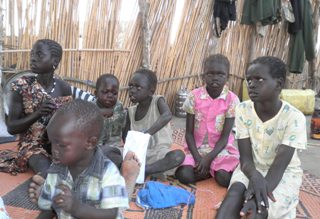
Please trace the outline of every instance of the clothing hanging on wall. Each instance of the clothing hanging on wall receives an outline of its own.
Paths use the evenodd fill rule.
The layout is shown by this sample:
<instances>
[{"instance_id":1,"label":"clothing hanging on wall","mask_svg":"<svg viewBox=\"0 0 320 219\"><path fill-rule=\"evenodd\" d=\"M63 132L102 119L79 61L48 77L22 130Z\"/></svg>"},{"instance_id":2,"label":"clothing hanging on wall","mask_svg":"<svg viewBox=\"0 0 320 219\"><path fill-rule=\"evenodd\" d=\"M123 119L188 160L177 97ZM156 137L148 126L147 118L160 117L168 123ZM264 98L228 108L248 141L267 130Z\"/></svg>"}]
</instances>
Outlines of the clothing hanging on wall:
<instances>
[{"instance_id":1,"label":"clothing hanging on wall","mask_svg":"<svg viewBox=\"0 0 320 219\"><path fill-rule=\"evenodd\" d=\"M244 3L243 8L243 12L241 22L241 24L253 25L257 23L261 23L262 26L278 23L281 19L281 4L280 0L245 0Z\"/></svg>"},{"instance_id":2,"label":"clothing hanging on wall","mask_svg":"<svg viewBox=\"0 0 320 219\"><path fill-rule=\"evenodd\" d=\"M228 25L228 22L231 21L235 21L236 19L236 7L235 0L215 0L214 5L214 24L217 37L220 37L223 30L225 30Z\"/></svg>"},{"instance_id":3,"label":"clothing hanging on wall","mask_svg":"<svg viewBox=\"0 0 320 219\"><path fill-rule=\"evenodd\" d=\"M289 23L288 30L290 34L289 52L288 57L288 61L289 71L293 73L301 73L303 70L305 59L312 61L315 57L315 48L313 34L312 11L311 4L309 0L290 0L295 18L295 23Z\"/></svg>"}]
</instances>

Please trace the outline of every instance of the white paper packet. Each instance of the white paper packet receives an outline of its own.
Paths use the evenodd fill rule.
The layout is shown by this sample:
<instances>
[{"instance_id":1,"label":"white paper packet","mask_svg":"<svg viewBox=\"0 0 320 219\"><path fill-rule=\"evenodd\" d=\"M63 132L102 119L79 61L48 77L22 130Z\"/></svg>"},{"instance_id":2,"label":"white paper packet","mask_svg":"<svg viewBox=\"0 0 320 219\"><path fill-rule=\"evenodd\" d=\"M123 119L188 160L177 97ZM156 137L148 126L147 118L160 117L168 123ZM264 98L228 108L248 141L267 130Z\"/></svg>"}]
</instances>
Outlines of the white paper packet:
<instances>
[{"instance_id":1,"label":"white paper packet","mask_svg":"<svg viewBox=\"0 0 320 219\"><path fill-rule=\"evenodd\" d=\"M141 164L140 170L136 183L140 184L144 184L145 174L146 155L151 135L149 134L136 131L129 131L127 135L126 140L124 145L123 158L124 158L127 152L130 151L134 152L139 160Z\"/></svg>"}]
</instances>

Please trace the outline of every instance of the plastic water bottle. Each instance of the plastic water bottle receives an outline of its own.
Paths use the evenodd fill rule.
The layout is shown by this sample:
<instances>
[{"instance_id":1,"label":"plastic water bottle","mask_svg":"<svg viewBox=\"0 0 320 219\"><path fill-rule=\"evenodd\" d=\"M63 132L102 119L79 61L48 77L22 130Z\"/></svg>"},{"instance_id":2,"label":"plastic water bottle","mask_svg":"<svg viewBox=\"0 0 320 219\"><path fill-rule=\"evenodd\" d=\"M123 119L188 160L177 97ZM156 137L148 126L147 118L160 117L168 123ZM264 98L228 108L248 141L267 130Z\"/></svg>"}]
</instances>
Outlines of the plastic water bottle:
<instances>
[{"instance_id":1,"label":"plastic water bottle","mask_svg":"<svg viewBox=\"0 0 320 219\"><path fill-rule=\"evenodd\" d=\"M0 219L10 219L9 215L8 214L5 209L4 203L1 197L0 198Z\"/></svg>"},{"instance_id":2,"label":"plastic water bottle","mask_svg":"<svg viewBox=\"0 0 320 219\"><path fill-rule=\"evenodd\" d=\"M175 99L175 114L176 116L181 118L185 118L187 114L183 109L183 105L185 101L187 98L189 92L188 91L186 88L182 88L178 91L177 91Z\"/></svg>"}]
</instances>

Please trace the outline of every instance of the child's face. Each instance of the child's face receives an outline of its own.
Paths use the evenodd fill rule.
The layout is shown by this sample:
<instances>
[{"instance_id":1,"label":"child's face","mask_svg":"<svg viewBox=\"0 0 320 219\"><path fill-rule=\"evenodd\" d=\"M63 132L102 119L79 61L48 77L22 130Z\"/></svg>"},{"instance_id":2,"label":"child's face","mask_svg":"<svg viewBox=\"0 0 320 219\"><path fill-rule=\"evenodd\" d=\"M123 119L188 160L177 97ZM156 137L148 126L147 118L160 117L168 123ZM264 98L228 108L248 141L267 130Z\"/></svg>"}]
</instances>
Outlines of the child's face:
<instances>
[{"instance_id":1,"label":"child's face","mask_svg":"<svg viewBox=\"0 0 320 219\"><path fill-rule=\"evenodd\" d=\"M279 84L277 79L271 77L270 70L268 66L259 63L257 64L250 65L246 74L246 78L248 89L249 96L252 101L255 102L263 102L273 100L274 98L278 98L281 88L280 84Z\"/></svg>"},{"instance_id":2,"label":"child's face","mask_svg":"<svg viewBox=\"0 0 320 219\"><path fill-rule=\"evenodd\" d=\"M52 56L49 46L41 42L37 42L39 43L34 44L31 51L30 58L30 67L33 73L45 73L49 72L53 70L53 65L55 64L56 66L55 60Z\"/></svg>"},{"instance_id":3,"label":"child's face","mask_svg":"<svg viewBox=\"0 0 320 219\"><path fill-rule=\"evenodd\" d=\"M88 135L78 130L77 129L74 124L75 119L72 115L68 114L69 115L61 115L58 117L56 117L54 122L50 122L48 126L47 125L47 130L48 136L52 145L52 159L53 163L60 163L66 166L71 166L75 165L86 158L89 150L88 145Z\"/></svg>"},{"instance_id":4,"label":"child's face","mask_svg":"<svg viewBox=\"0 0 320 219\"><path fill-rule=\"evenodd\" d=\"M114 79L110 78L106 78L100 85L97 89L95 93L95 94L97 98L97 102L101 105L106 108L111 108L116 104L118 97L119 86L118 82Z\"/></svg>"},{"instance_id":5,"label":"child's face","mask_svg":"<svg viewBox=\"0 0 320 219\"><path fill-rule=\"evenodd\" d=\"M204 79L208 90L213 92L217 92L221 93L222 90L227 81L228 77L228 69L226 65L219 63L211 63L204 67Z\"/></svg>"},{"instance_id":6,"label":"child's face","mask_svg":"<svg viewBox=\"0 0 320 219\"><path fill-rule=\"evenodd\" d=\"M148 97L153 95L153 93L149 84L149 82L147 78L143 75L138 73L135 73L129 82L129 96L130 100L134 103L138 103L144 100Z\"/></svg>"}]
</instances>

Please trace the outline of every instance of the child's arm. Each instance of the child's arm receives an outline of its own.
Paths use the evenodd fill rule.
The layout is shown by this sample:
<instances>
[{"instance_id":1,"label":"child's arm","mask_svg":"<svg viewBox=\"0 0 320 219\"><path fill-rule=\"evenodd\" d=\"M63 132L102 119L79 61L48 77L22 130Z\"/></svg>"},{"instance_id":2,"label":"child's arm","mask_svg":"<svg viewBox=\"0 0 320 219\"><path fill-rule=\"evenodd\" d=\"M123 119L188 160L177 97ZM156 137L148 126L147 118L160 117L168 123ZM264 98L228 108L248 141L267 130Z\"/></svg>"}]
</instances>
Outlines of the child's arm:
<instances>
[{"instance_id":1,"label":"child's arm","mask_svg":"<svg viewBox=\"0 0 320 219\"><path fill-rule=\"evenodd\" d=\"M125 141L125 140L129 130L130 130L131 123L130 122L129 113L127 109L126 120L126 122L124 128L122 132L122 139L124 143Z\"/></svg>"},{"instance_id":2,"label":"child's arm","mask_svg":"<svg viewBox=\"0 0 320 219\"><path fill-rule=\"evenodd\" d=\"M276 156L272 164L269 169L267 174L265 178L267 180L268 184L268 188L269 192L272 192L277 186L281 180L285 171L287 168L292 158L295 151L295 148L285 145L280 145L277 152Z\"/></svg>"},{"instance_id":3,"label":"child's arm","mask_svg":"<svg viewBox=\"0 0 320 219\"><path fill-rule=\"evenodd\" d=\"M191 153L196 163L199 163L202 158L196 146L196 143L194 137L194 127L195 115L193 114L187 113L186 122L186 135L185 133L186 142Z\"/></svg>"},{"instance_id":4,"label":"child's arm","mask_svg":"<svg viewBox=\"0 0 320 219\"><path fill-rule=\"evenodd\" d=\"M155 134L157 132L170 122L172 118L172 114L168 105L165 101L163 97L160 97L158 100L157 105L159 110L160 116L157 120L149 129L145 131L145 133L149 133L151 135Z\"/></svg>"},{"instance_id":5,"label":"child's arm","mask_svg":"<svg viewBox=\"0 0 320 219\"><path fill-rule=\"evenodd\" d=\"M299 148L301 149L305 149L307 144L306 118L301 112L294 111L293 110L291 114L287 117L290 118L287 124L283 138L277 149L277 153L269 169L265 178L268 182L268 186L269 192L272 192L277 186L282 178L284 173L292 159L295 152L295 149Z\"/></svg>"},{"instance_id":6,"label":"child's arm","mask_svg":"<svg viewBox=\"0 0 320 219\"><path fill-rule=\"evenodd\" d=\"M25 131L35 122L43 115L46 115L50 113L56 108L55 105L48 100L44 100L39 109L31 114L27 115L28 116L23 116L23 100L21 95L16 91L11 91L9 95L10 95L9 115L8 116L7 122L8 132L11 134L17 134L21 133Z\"/></svg>"},{"instance_id":7,"label":"child's arm","mask_svg":"<svg viewBox=\"0 0 320 219\"><path fill-rule=\"evenodd\" d=\"M222 129L221 135L219 139L215 145L214 149L212 151L202 158L198 166L197 167L197 171L200 172L204 172L205 170L209 171L211 163L216 157L225 147L227 145L229 136L233 126L235 118L226 118L224 124L223 131Z\"/></svg>"},{"instance_id":8,"label":"child's arm","mask_svg":"<svg viewBox=\"0 0 320 219\"><path fill-rule=\"evenodd\" d=\"M255 167L254 161L253 160L251 144L250 138L247 138L243 139L238 139L238 146L240 154L240 159L241 169L242 171L247 177L249 179L257 172L258 172Z\"/></svg>"},{"instance_id":9,"label":"child's arm","mask_svg":"<svg viewBox=\"0 0 320 219\"><path fill-rule=\"evenodd\" d=\"M261 201L262 202L263 201L265 205L266 209L267 208L269 207L268 198L267 196L268 192L267 182L265 178L263 176L256 168L253 159L251 144L250 138L246 138L242 139L238 139L238 144L240 155L240 163L242 172L246 175L249 180L249 183L248 188L245 194L245 201L247 201L251 199L254 194L254 199L256 202L258 213L262 211ZM269 197L274 200L272 196Z\"/></svg>"},{"instance_id":10,"label":"child's arm","mask_svg":"<svg viewBox=\"0 0 320 219\"><path fill-rule=\"evenodd\" d=\"M286 169L290 162L292 158L295 151L295 148L284 145L279 145L278 151L274 160L264 180L261 179L262 175L259 174L250 178L250 182L247 191L245 195L245 202L243 210L242 209L243 214L248 213L249 210L247 202L252 202L252 200L255 200L255 204L258 208L258 212L261 211L261 200L265 203L266 208L270 207L269 206L268 201L268 196L272 201L276 201L272 193L272 192L277 186L280 182ZM259 184L266 185L260 188L260 192L257 190ZM254 212L255 215L255 210Z\"/></svg>"}]
</instances>

